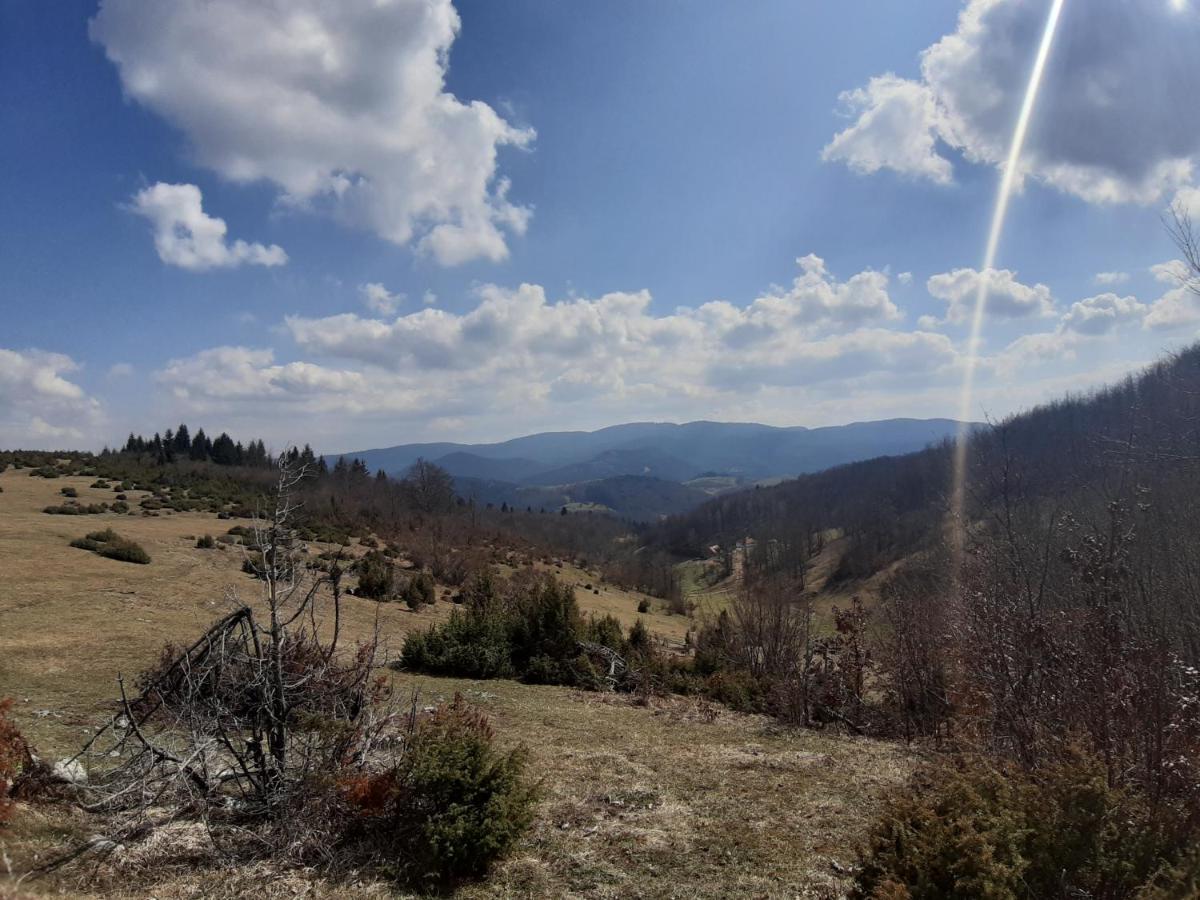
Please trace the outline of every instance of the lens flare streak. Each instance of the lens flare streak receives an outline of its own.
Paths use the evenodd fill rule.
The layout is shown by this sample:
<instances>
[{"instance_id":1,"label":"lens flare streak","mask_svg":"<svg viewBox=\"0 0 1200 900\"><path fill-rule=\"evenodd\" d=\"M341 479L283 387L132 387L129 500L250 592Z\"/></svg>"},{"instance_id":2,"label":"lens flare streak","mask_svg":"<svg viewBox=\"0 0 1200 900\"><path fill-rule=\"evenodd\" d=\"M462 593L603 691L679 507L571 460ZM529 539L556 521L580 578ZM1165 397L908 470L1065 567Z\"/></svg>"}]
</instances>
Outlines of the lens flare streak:
<instances>
[{"instance_id":1,"label":"lens flare streak","mask_svg":"<svg viewBox=\"0 0 1200 900\"><path fill-rule=\"evenodd\" d=\"M979 360L978 354L988 297L989 284L1011 196L1016 180L1021 154L1065 0L1053 0L1039 46L1013 133L996 198L974 305L959 407L959 430L954 452L951 509L955 548L960 554L965 542L964 508L967 474L967 446L969 434L967 423L971 416L975 376Z\"/></svg>"}]
</instances>

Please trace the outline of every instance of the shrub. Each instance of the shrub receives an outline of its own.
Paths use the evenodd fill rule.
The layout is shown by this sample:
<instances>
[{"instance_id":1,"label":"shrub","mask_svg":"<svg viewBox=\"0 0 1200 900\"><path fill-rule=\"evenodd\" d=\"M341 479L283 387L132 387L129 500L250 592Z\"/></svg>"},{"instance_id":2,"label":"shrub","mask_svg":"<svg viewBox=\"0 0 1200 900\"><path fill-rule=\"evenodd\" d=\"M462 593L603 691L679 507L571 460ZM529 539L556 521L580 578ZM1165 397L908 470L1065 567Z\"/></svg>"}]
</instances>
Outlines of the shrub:
<instances>
[{"instance_id":1,"label":"shrub","mask_svg":"<svg viewBox=\"0 0 1200 900\"><path fill-rule=\"evenodd\" d=\"M398 666L409 670L474 678L519 677L530 683L565 684L597 689L608 682L588 656L596 647L583 652L580 643L600 645L623 656L630 649L618 622L611 617L585 622L580 615L573 591L548 574L525 571L500 584L487 573L477 574L462 593L447 623L407 636Z\"/></svg>"},{"instance_id":2,"label":"shrub","mask_svg":"<svg viewBox=\"0 0 1200 900\"><path fill-rule=\"evenodd\" d=\"M642 599L639 603L637 609L638 613L645 614L650 612L650 603L648 599Z\"/></svg>"},{"instance_id":3,"label":"shrub","mask_svg":"<svg viewBox=\"0 0 1200 900\"><path fill-rule=\"evenodd\" d=\"M467 705L459 694L450 703L441 705L417 727L399 765L389 779L394 786L382 826L401 869L412 881L440 885L485 874L493 861L505 855L532 824L537 790L525 777L526 754L523 748L504 753L495 746L494 734L485 716Z\"/></svg>"},{"instance_id":4,"label":"shrub","mask_svg":"<svg viewBox=\"0 0 1200 900\"><path fill-rule=\"evenodd\" d=\"M33 761L28 744L8 715L13 703L12 699L0 699L0 827L4 826L11 817L12 803L9 794L15 780Z\"/></svg>"},{"instance_id":5,"label":"shrub","mask_svg":"<svg viewBox=\"0 0 1200 900\"><path fill-rule=\"evenodd\" d=\"M89 532L85 537L70 542L71 547L88 550L109 559L147 565L151 560L149 554L137 543L121 536L110 528L100 531Z\"/></svg>"},{"instance_id":6,"label":"shrub","mask_svg":"<svg viewBox=\"0 0 1200 900\"><path fill-rule=\"evenodd\" d=\"M60 489L60 493L64 496L70 498L78 498L78 490L74 487L68 486Z\"/></svg>"},{"instance_id":7,"label":"shrub","mask_svg":"<svg viewBox=\"0 0 1200 900\"><path fill-rule=\"evenodd\" d=\"M359 560L356 566L359 577L358 585L356 593L360 596L376 599L391 599L395 589L395 570L390 561L380 551L372 550Z\"/></svg>"},{"instance_id":8,"label":"shrub","mask_svg":"<svg viewBox=\"0 0 1200 900\"><path fill-rule=\"evenodd\" d=\"M214 549L216 545L215 540L211 534L206 534L196 539L196 549Z\"/></svg>"},{"instance_id":9,"label":"shrub","mask_svg":"<svg viewBox=\"0 0 1200 900\"><path fill-rule=\"evenodd\" d=\"M108 512L110 508L106 503L96 504L81 505L77 503L66 503L61 505L51 505L43 508L43 512L48 514L67 515L95 515Z\"/></svg>"},{"instance_id":10,"label":"shrub","mask_svg":"<svg viewBox=\"0 0 1200 900\"><path fill-rule=\"evenodd\" d=\"M1117 898L1131 897L1161 869L1174 863L1186 844L1161 809L1153 812L1139 796L1108 785L1102 764L1081 754L1069 753L1061 760L1033 774L1002 768L979 758L960 758L952 764L928 767L918 772L907 789L889 799L861 855L855 898L911 897L915 900L960 897L1030 898L1082 896Z\"/></svg>"},{"instance_id":11,"label":"shrub","mask_svg":"<svg viewBox=\"0 0 1200 900\"><path fill-rule=\"evenodd\" d=\"M403 646L400 663L403 668L438 675L454 675L478 679L513 677L517 673L512 664L512 649L508 637L507 624L503 617L469 608L465 610L455 608L446 623L408 635Z\"/></svg>"},{"instance_id":12,"label":"shrub","mask_svg":"<svg viewBox=\"0 0 1200 900\"><path fill-rule=\"evenodd\" d=\"M410 609L416 610L425 605L430 605L434 603L436 598L434 582L430 576L424 573L418 573L409 579L402 594L404 600Z\"/></svg>"}]
</instances>

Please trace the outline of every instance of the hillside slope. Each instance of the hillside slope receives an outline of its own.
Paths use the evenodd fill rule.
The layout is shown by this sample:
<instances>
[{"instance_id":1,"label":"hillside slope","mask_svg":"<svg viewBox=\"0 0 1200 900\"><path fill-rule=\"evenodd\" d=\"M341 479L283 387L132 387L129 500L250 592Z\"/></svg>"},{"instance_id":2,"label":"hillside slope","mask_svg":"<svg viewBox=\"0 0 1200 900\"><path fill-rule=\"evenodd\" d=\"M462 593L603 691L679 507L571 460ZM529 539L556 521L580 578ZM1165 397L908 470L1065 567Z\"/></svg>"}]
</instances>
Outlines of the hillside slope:
<instances>
[{"instance_id":1,"label":"hillside slope","mask_svg":"<svg viewBox=\"0 0 1200 900\"><path fill-rule=\"evenodd\" d=\"M1180 482L1190 485L1200 462L1200 343L1107 388L1046 404L973 433L968 458L969 516L978 515L1005 494L1054 502L1077 496L1093 506L1137 483L1163 505L1179 499ZM685 557L701 556L711 544L730 544L748 535L786 545L804 535L830 530L845 534L851 546L833 578L866 576L920 547L934 544L943 537L951 485L952 446L947 442L912 453L854 462L757 490L723 495L663 522L649 531L646 542Z\"/></svg>"}]
</instances>

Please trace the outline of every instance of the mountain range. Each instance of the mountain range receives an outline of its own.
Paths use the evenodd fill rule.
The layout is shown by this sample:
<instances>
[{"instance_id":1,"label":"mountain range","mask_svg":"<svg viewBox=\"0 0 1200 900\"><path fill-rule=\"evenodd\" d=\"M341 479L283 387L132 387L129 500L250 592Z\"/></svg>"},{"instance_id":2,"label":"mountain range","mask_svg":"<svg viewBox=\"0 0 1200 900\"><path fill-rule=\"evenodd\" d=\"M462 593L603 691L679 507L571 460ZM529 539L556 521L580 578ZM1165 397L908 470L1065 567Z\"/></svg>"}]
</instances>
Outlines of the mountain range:
<instances>
[{"instance_id":1,"label":"mountain range","mask_svg":"<svg viewBox=\"0 0 1200 900\"><path fill-rule=\"evenodd\" d=\"M459 493L480 503L540 508L577 507L607 510L630 519L647 520L689 509L716 494L818 471L848 462L912 452L955 435L960 424L952 419L896 419L814 428L700 421L685 423L628 423L592 431L544 432L495 443L421 443L349 452L342 456L360 459L371 469L400 475L419 458L434 462L454 476Z\"/></svg>"}]
</instances>

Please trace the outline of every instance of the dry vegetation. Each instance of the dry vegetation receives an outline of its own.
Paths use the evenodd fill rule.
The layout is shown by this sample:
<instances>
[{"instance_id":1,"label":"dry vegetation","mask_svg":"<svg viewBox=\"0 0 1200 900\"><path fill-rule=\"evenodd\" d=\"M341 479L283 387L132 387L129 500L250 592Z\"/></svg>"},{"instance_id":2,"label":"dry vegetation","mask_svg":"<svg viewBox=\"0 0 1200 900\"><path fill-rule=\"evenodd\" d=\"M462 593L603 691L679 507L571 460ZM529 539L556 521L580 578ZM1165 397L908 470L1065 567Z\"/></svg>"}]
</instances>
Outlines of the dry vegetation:
<instances>
[{"instance_id":1,"label":"dry vegetation","mask_svg":"<svg viewBox=\"0 0 1200 900\"><path fill-rule=\"evenodd\" d=\"M489 715L502 745L526 744L543 790L533 830L487 881L460 889L462 896L840 896L852 855L883 790L902 781L910 769L908 755L889 743L779 728L766 718L731 713L703 700L619 697L504 681L472 682L391 674L399 689L419 688L422 703L432 705L459 691ZM242 573L240 549L197 549L197 536L225 533L229 524L204 513L166 513L156 516L102 514L81 519L41 513L65 485L76 488L81 504L109 499L112 493L90 488L91 478L40 479L12 470L0 475L0 551L6 576L0 584L0 690L15 697L14 719L32 742L50 759L72 754L110 710L118 672L137 673L153 663L165 641L187 642L232 607L225 594L232 585L242 601L255 605L260 594L252 578ZM316 873L258 865L230 870L189 864L191 850L203 846L203 835L182 828L160 835L102 872L79 869L19 886L29 896L61 892L74 896L392 896L396 888L372 876ZM16 872L93 833L97 824L65 807L22 806L4 841ZM442 601L421 611L349 597L342 608L347 639L369 635L378 619L383 638L397 653L404 633L444 618L450 605ZM576 588L584 612L612 613L626 625L636 621L640 595L603 584L586 571L564 566L557 574ZM147 549L153 563L135 567L69 548L69 541L87 529L113 527ZM651 600L650 629L673 641L679 641L690 622L665 613L662 600Z\"/></svg>"}]
</instances>

